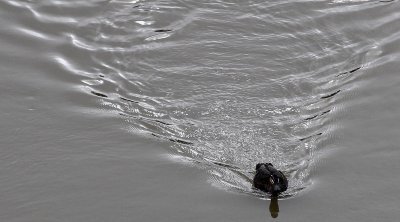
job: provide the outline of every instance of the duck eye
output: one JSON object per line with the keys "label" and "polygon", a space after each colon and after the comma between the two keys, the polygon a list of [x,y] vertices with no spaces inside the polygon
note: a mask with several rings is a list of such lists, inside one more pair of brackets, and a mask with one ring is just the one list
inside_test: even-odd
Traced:
{"label": "duck eye", "polygon": [[271,178],[269,179],[271,184],[274,184],[274,180],[273,177],[269,177]]}

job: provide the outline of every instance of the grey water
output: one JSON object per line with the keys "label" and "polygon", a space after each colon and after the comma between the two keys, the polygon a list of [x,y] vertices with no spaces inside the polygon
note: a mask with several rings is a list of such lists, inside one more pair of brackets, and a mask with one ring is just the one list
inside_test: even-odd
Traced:
{"label": "grey water", "polygon": [[[315,221],[396,221],[400,215],[400,160],[400,0],[268,0],[222,0],[212,1],[176,0],[1,0],[0,5],[0,180],[0,221],[14,222],[29,221]],[[251,181],[257,162],[271,162],[289,178],[289,189],[276,200],[253,188]]]}

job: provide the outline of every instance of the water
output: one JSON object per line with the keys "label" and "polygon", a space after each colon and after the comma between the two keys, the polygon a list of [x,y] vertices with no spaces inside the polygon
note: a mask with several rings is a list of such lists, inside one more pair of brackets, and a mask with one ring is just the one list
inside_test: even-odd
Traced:
{"label": "water", "polygon": [[[399,91],[398,62],[400,55],[399,1],[233,1],[44,1],[3,0],[0,4],[0,73],[1,110],[0,221],[249,221],[283,220],[288,221],[393,221],[398,217],[399,149]],[[289,177],[289,189],[281,197],[278,203],[252,188],[251,179],[257,162],[271,162]],[[270,218],[278,206],[280,211],[277,219]]]}

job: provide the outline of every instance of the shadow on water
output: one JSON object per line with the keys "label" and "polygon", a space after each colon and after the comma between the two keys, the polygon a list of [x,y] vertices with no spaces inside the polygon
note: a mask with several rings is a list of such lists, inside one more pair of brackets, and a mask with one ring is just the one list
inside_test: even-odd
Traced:
{"label": "shadow on water", "polygon": [[276,197],[272,197],[270,201],[269,210],[270,214],[272,218],[277,218],[279,214],[279,209],[278,198]]}

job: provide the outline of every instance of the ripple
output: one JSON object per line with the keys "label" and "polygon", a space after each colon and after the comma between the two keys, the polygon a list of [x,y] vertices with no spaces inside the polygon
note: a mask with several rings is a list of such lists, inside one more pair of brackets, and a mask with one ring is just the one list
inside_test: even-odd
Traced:
{"label": "ripple", "polygon": [[19,26],[18,31],[26,34],[30,36],[32,36],[39,39],[46,40],[53,40],[50,37],[45,34],[38,32],[38,31],[25,28],[20,27]]}
{"label": "ripple", "polygon": [[[220,188],[263,198],[269,197],[253,189],[251,181],[254,174],[254,165],[259,162],[272,162],[289,177],[289,190],[281,197],[290,198],[312,188],[314,181],[313,169],[317,167],[320,156],[330,153],[340,126],[335,125],[335,118],[359,101],[350,100],[370,68],[398,60],[398,12],[386,13],[384,4],[374,4],[370,1],[298,1],[252,2],[252,3],[217,1],[212,3],[151,1],[116,1],[74,4],[61,1],[38,4],[9,1],[14,5],[27,8],[40,25],[54,25],[58,27],[54,33],[26,28],[19,28],[20,33],[49,42],[50,35],[68,39],[54,44],[61,51],[49,54],[49,59],[72,76],[71,84],[93,98],[96,107],[80,107],[83,113],[97,114],[94,110],[99,109],[98,116],[115,118],[123,122],[121,127],[130,132],[168,143],[175,162],[190,162],[208,172],[210,184]],[[57,14],[51,12],[57,7],[65,8],[68,12]],[[68,16],[69,12],[76,16]]]}
{"label": "ripple", "polygon": [[154,35],[146,38],[145,41],[153,41],[167,38],[171,36],[173,34],[168,33],[164,33],[162,34]]}

